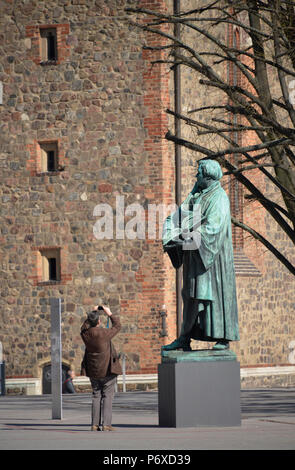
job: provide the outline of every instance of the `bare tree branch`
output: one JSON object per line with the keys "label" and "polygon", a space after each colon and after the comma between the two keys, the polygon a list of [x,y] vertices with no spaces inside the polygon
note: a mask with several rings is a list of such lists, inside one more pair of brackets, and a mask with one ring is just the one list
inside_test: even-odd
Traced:
{"label": "bare tree branch", "polygon": [[234,225],[235,225],[241,228],[249,233],[256,239],[260,241],[269,251],[273,253],[280,262],[294,275],[295,275],[295,267],[288,261],[284,255],[279,251],[267,240],[259,233],[242,222],[237,220],[237,219],[232,216],[231,218]]}
{"label": "bare tree branch", "polygon": [[[237,173],[236,176],[237,180],[243,184],[250,192],[256,196],[259,201],[273,217],[288,236],[292,241],[295,245],[295,232],[292,228],[272,205],[270,205],[268,201],[253,183],[248,179],[241,173]],[[204,155],[208,158],[220,160],[221,164],[230,171],[237,169],[234,165],[224,158],[224,155],[220,155],[214,156],[214,152],[198,144],[182,139],[178,138],[167,131],[165,138],[178,144],[195,151],[200,153]]]}
{"label": "bare tree branch", "polygon": [[[208,101],[199,106],[193,106],[186,116],[167,110],[171,114],[196,130],[196,139],[206,135],[218,136],[216,142],[218,151],[214,151],[207,146],[177,137],[168,131],[165,138],[196,152],[203,159],[209,158],[216,159],[226,170],[226,174],[231,175],[230,181],[236,180],[246,188],[249,193],[248,197],[257,200],[279,225],[294,245],[295,243],[295,106],[291,101],[288,80],[295,78],[295,8],[294,1],[282,0],[209,0],[205,5],[174,15],[146,9],[129,9],[130,12],[143,14],[146,22],[135,25],[149,33],[159,35],[163,40],[161,45],[148,49],[162,52],[161,57],[156,57],[153,63],[171,64],[171,69],[180,64],[195,72],[199,84],[216,91],[217,100],[213,103]],[[258,170],[281,192],[286,208],[265,196],[251,177],[251,170]],[[252,229],[236,219],[242,228],[258,239],[294,274],[294,266],[268,241]],[[194,42],[185,40],[185,35],[175,38],[166,25],[180,25],[190,38],[195,38]],[[222,27],[224,32],[233,35],[234,27],[240,31],[240,42],[229,41],[226,34],[220,34]],[[250,132],[255,141],[253,145],[243,145],[242,137]],[[277,75],[279,88],[274,91],[273,79],[274,71]],[[228,76],[219,72],[225,64],[229,68]],[[241,78],[234,81],[230,79],[232,71]],[[195,119],[189,117],[193,112]]]}
{"label": "bare tree branch", "polygon": [[[202,123],[201,121],[193,120],[181,114],[172,111],[167,108],[166,112],[173,115],[178,118],[183,120],[190,125],[207,129],[213,131],[217,132],[217,128],[214,126]],[[291,199],[295,200],[295,195],[282,185],[273,175],[268,172],[265,168],[261,167],[260,170],[283,192]],[[250,156],[249,153],[241,151],[241,147],[230,138],[222,133],[221,137],[236,148],[236,154],[242,154],[246,157],[245,161],[249,161],[255,163],[257,156],[255,157]],[[266,156],[264,155],[269,155],[269,151],[266,153],[258,157]]]}

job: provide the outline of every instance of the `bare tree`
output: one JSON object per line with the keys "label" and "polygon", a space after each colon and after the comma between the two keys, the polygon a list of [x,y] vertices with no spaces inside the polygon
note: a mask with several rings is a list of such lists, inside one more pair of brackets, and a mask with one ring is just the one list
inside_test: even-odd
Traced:
{"label": "bare tree", "polygon": [[[165,45],[155,48],[151,47],[147,49],[165,51],[165,57],[154,61],[171,64],[171,70],[177,65],[188,67],[196,73],[200,84],[219,91],[220,101],[216,103],[189,110],[186,114],[180,114],[170,109],[166,111],[195,130],[195,138],[191,140],[180,138],[169,131],[166,135],[167,139],[201,154],[204,158],[217,159],[230,175],[248,190],[247,198],[258,201],[275,220],[295,245],[295,102],[292,98],[292,84],[295,92],[295,9],[293,0],[218,0],[196,1],[196,7],[192,10],[171,14],[143,9],[127,9],[128,13],[144,16],[144,21],[130,19],[131,23],[144,30],[165,37]],[[295,274],[295,267],[272,243],[255,230],[233,216],[232,220],[234,224],[247,231],[267,247],[285,266],[291,273]],[[252,169],[258,169],[280,192],[283,202],[279,204],[265,195],[250,178]],[[219,34],[221,28],[239,28],[246,39],[238,44],[228,40],[226,34]],[[239,82],[230,82],[225,74],[217,73],[221,63],[238,71],[241,78]],[[200,138],[203,134],[217,136],[221,143],[217,151],[200,144]],[[255,133],[257,143],[250,145],[243,145],[243,139],[237,139],[235,135],[242,135],[250,131]],[[201,48],[205,41],[195,41],[193,47],[188,39],[191,34],[206,39],[208,46],[205,50]],[[175,25],[180,25],[182,30],[181,36],[175,35]],[[276,80],[276,92],[271,84]]]}

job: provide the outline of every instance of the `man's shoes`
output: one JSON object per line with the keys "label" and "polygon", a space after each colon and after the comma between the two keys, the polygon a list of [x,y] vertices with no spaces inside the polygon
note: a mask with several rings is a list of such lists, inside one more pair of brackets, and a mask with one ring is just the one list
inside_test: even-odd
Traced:
{"label": "man's shoes", "polygon": [[102,427],[102,431],[114,431],[117,429],[115,428],[110,425],[103,425]]}
{"label": "man's shoes", "polygon": [[191,351],[190,343],[190,339],[188,339],[182,336],[181,336],[171,343],[167,345],[162,347],[163,352],[164,351],[168,351],[178,349],[183,349],[183,351]]}
{"label": "man's shoes", "polygon": [[91,431],[114,431],[117,429],[115,428],[110,425],[106,425],[100,426],[96,425],[92,425],[91,427]]}
{"label": "man's shoes", "polygon": [[92,425],[91,427],[91,431],[101,431],[100,427],[97,425]]}

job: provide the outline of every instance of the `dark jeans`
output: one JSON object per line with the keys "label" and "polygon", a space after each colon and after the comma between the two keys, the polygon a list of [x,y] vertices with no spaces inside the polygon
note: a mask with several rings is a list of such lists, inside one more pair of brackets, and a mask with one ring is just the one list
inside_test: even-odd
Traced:
{"label": "dark jeans", "polygon": [[91,424],[100,426],[105,425],[110,426],[112,422],[112,405],[117,377],[116,375],[112,375],[101,379],[96,379],[90,378],[93,393],[92,394],[92,409]]}

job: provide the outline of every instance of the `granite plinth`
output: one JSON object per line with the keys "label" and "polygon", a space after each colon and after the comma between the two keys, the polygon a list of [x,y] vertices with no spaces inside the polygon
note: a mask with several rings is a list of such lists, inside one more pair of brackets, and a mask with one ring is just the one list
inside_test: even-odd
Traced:
{"label": "granite plinth", "polygon": [[[211,360],[199,360],[177,360],[181,357],[174,350],[171,358],[171,350],[168,357],[162,357],[162,363],[158,365],[158,410],[160,427],[190,427],[213,426],[218,427],[241,426],[240,394],[240,364],[235,360]],[[193,357],[190,351],[181,356],[182,358]]]}

